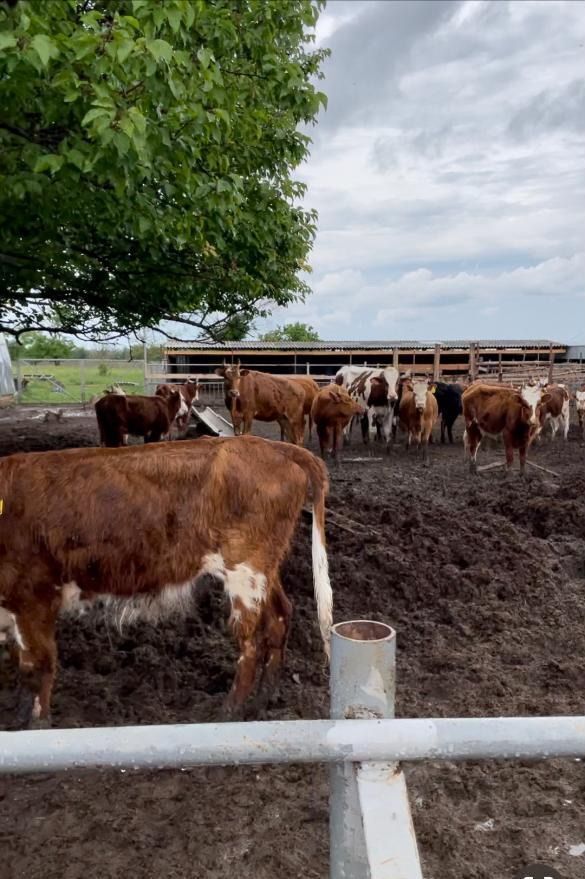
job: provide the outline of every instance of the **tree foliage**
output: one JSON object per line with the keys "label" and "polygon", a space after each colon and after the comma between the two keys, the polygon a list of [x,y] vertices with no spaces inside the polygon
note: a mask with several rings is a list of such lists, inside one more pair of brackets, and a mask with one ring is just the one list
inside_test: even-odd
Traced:
{"label": "tree foliage", "polygon": [[271,341],[275,342],[286,341],[298,342],[313,341],[319,341],[320,337],[315,329],[309,325],[299,322],[295,322],[284,325],[266,333],[261,336],[262,341]]}
{"label": "tree foliage", "polygon": [[24,333],[20,340],[20,346],[15,343],[9,345],[11,356],[15,358],[42,359],[61,359],[74,357],[76,353],[75,345],[71,340],[58,335],[49,336],[40,332]]}
{"label": "tree foliage", "polygon": [[248,322],[274,304],[285,305],[309,292],[298,274],[305,269],[315,230],[316,213],[298,206],[305,187],[293,178],[293,171],[307,156],[310,140],[298,127],[313,122],[325,98],[314,86],[325,51],[310,49],[311,31],[319,14],[320,0],[63,0],[22,0],[0,9],[0,329],[13,334],[42,327],[89,338],[108,338],[178,320],[214,337],[237,317]]}

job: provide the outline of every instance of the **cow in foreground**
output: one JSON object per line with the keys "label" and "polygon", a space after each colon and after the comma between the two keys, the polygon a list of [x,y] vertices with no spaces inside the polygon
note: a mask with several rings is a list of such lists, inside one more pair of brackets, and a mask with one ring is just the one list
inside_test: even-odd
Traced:
{"label": "cow in foreground", "polygon": [[524,474],[528,447],[538,432],[540,413],[539,408],[543,389],[538,385],[527,385],[520,390],[477,382],[471,385],[464,391],[462,398],[463,412],[466,428],[464,436],[465,452],[470,458],[470,469],[472,473],[477,473],[477,452],[484,435],[492,436],[502,434],[505,449],[507,470],[513,466],[514,450],[518,450],[520,462],[520,472]]}
{"label": "cow in foreground", "polygon": [[575,392],[575,398],[579,427],[582,438],[585,442],[585,388],[584,388]]}
{"label": "cow in foreground", "polygon": [[559,428],[564,439],[567,441],[570,424],[570,396],[568,391],[563,385],[547,384],[543,389],[540,404],[539,432],[543,430],[547,424],[550,424],[551,430],[551,439],[555,438]]}
{"label": "cow in foreground", "polygon": [[428,462],[428,446],[433,427],[438,418],[439,411],[435,396],[430,389],[428,380],[407,379],[402,382],[402,390],[399,408],[399,420],[401,429],[407,433],[407,451],[413,440],[419,449],[422,447],[423,462]]}
{"label": "cow in foreground", "polygon": [[364,414],[364,408],[354,400],[344,388],[336,384],[330,384],[319,391],[313,402],[312,409],[312,416],[317,432],[322,457],[325,458],[326,452],[331,452],[332,458],[336,458],[339,437],[354,416],[360,416]]}
{"label": "cow in foreground", "polygon": [[101,445],[107,447],[119,447],[127,444],[128,435],[144,438],[145,443],[156,442],[169,435],[171,426],[180,410],[183,400],[179,391],[171,391],[167,397],[155,396],[128,396],[116,394],[107,394],[96,402],[95,409],[100,436]]}
{"label": "cow in foreground", "polygon": [[[397,385],[399,378],[399,371],[393,367],[376,368],[357,366],[344,366],[337,371],[335,378],[335,383],[346,389],[350,395],[365,411],[364,420],[362,424],[362,436],[365,442],[376,433],[379,424],[385,440],[389,442],[392,432],[392,423],[394,408],[397,401]],[[344,431],[344,441],[349,441],[351,421]]]}
{"label": "cow in foreground", "polygon": [[215,373],[224,379],[224,388],[225,404],[231,415],[235,435],[251,433],[253,419],[265,422],[277,421],[286,439],[301,446],[304,440],[304,416],[305,394],[303,388],[289,380],[240,367],[239,363],[228,365],[224,363],[223,367],[216,369]]}
{"label": "cow in foreground", "polygon": [[313,499],[312,558],[318,621],[327,655],[333,610],[324,532],[324,504],[328,486],[325,464],[302,448],[252,437],[209,438],[170,444],[164,449],[151,445],[117,449],[82,449],[13,455],[0,460],[0,495],[4,503],[0,524],[0,603],[13,622],[22,688],[20,723],[47,726],[57,662],[55,627],[59,613],[74,602],[106,599],[120,621],[143,616],[154,623],[166,609],[186,610],[194,591],[206,577],[220,581],[231,605],[230,626],[240,650],[235,677],[227,702],[228,712],[238,712],[254,687],[258,666],[268,690],[277,683],[293,609],[283,590],[279,572],[308,494]]}
{"label": "cow in foreground", "polygon": [[176,390],[180,393],[182,402],[177,414],[175,420],[179,433],[185,433],[187,429],[194,403],[199,400],[199,381],[190,379],[182,384],[160,384],[156,387],[155,396],[160,396],[168,400],[171,394]]}

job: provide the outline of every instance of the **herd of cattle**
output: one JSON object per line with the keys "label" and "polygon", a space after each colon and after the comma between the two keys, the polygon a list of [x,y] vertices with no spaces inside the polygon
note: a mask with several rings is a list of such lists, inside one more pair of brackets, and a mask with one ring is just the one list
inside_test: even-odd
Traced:
{"label": "herd of cattle", "polygon": [[[388,446],[399,428],[426,453],[434,425],[441,416],[441,439],[453,441],[452,427],[459,414],[465,421],[465,445],[473,470],[482,436],[502,434],[509,467],[517,448],[523,469],[528,447],[547,424],[566,437],[569,426],[569,392],[561,385],[528,384],[518,389],[475,382],[466,387],[402,376],[393,368],[343,367],[324,389],[307,377],[286,379],[246,369],[236,363],[217,370],[224,382],[224,396],[237,434],[249,434],[253,420],[278,422],[284,443],[243,435],[238,440],[208,437],[161,446],[158,441],[186,428],[198,391],[197,382],[159,386],[153,397],[108,393],[95,403],[102,448],[14,454],[0,460],[0,636],[9,639],[21,682],[15,726],[47,726],[50,716],[51,696],[57,667],[56,624],[59,613],[99,601],[121,622],[141,615],[152,621],[170,608],[181,608],[204,578],[219,580],[231,604],[230,625],[239,645],[239,658],[227,705],[229,713],[239,712],[258,682],[258,700],[266,699],[278,679],[293,609],[282,587],[279,571],[306,501],[312,504],[312,563],[318,621],[326,654],[332,620],[332,596],[325,543],[324,518],[328,479],[325,463],[303,448],[306,420],[315,425],[322,454],[335,453],[342,434],[348,436],[354,419],[360,423],[365,440],[377,434]],[[585,389],[575,393],[581,429],[585,429]],[[127,445],[129,435],[144,436],[145,444]]]}
{"label": "herd of cattle", "polygon": [[[307,419],[310,438],[313,423],[316,428],[322,457],[329,453],[335,458],[341,435],[348,442],[353,423],[359,421],[364,441],[375,435],[390,448],[399,428],[406,434],[408,448],[412,443],[421,448],[425,461],[435,424],[441,417],[441,443],[447,437],[453,444],[453,425],[461,414],[465,423],[464,443],[474,471],[479,446],[484,435],[502,435],[508,467],[512,465],[514,450],[519,451],[520,467],[524,471],[527,449],[549,423],[553,438],[559,431],[566,438],[569,430],[570,394],[562,384],[528,383],[519,388],[475,382],[464,388],[459,384],[431,381],[403,374],[393,367],[346,366],[341,368],[330,385],[322,388],[308,376],[281,377],[240,367],[240,362],[218,368],[215,373],[223,379],[225,404],[230,413],[236,436],[251,433],[253,420],[278,423],[282,439],[297,445],[303,445]],[[181,385],[164,384],[157,387],[155,396],[127,397],[119,393],[110,393],[101,398],[95,405],[102,446],[113,447],[125,445],[129,435],[143,436],[147,443],[169,436],[174,423],[180,432],[186,429],[191,408],[198,398],[198,382],[190,381]],[[585,423],[585,389],[575,394],[578,415],[582,431]]]}

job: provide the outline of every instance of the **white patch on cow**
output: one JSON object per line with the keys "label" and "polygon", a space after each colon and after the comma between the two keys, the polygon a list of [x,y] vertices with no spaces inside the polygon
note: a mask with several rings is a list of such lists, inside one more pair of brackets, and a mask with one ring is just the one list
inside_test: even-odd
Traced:
{"label": "white patch on cow", "polygon": [[16,621],[16,616],[12,613],[4,609],[0,609],[0,630],[4,635],[3,641],[9,638],[15,641],[18,647],[22,650],[26,650],[26,646]]}
{"label": "white patch on cow", "polygon": [[189,407],[182,393],[180,393],[180,406],[174,420],[179,420],[184,417],[189,413]]}
{"label": "white patch on cow", "polygon": [[428,388],[428,382],[425,380],[415,380],[412,385],[416,409],[423,411],[426,405]]}
{"label": "white patch on cow", "polygon": [[536,424],[537,420],[536,415],[536,409],[542,397],[542,387],[539,385],[524,385],[520,391],[521,398],[530,409],[531,414],[530,419],[530,424]]}
{"label": "white patch on cow", "polygon": [[114,624],[120,631],[125,626],[140,621],[155,624],[168,617],[185,617],[192,607],[194,593],[198,579],[205,575],[216,577],[225,583],[226,571],[224,559],[220,553],[208,553],[203,558],[201,566],[192,578],[182,583],[168,583],[155,592],[133,596],[104,595],[99,597],[99,602],[113,619]]}
{"label": "white patch on cow", "polygon": [[207,553],[203,559],[200,575],[204,575],[205,574],[217,577],[224,580],[226,576],[226,569],[225,562],[222,555],[219,553]]}
{"label": "white patch on cow", "polygon": [[41,705],[40,700],[38,694],[34,698],[31,715],[32,715],[32,719],[37,720],[41,717]]}
{"label": "white patch on cow", "polygon": [[61,610],[67,612],[75,609],[82,603],[81,598],[81,591],[76,582],[72,581],[61,586],[56,588],[61,591]]}
{"label": "white patch on cow", "polygon": [[319,625],[326,655],[330,657],[330,643],[332,620],[333,595],[330,580],[327,553],[323,535],[319,526],[315,512],[313,508],[312,529],[312,558],[314,590],[317,606]]}
{"label": "white patch on cow", "polygon": [[226,571],[225,580],[225,589],[229,596],[232,607],[232,619],[238,621],[240,614],[240,610],[234,607],[235,601],[239,600],[246,610],[257,611],[265,599],[267,586],[267,580],[265,575],[255,571],[248,565],[244,563],[240,563],[233,568]]}

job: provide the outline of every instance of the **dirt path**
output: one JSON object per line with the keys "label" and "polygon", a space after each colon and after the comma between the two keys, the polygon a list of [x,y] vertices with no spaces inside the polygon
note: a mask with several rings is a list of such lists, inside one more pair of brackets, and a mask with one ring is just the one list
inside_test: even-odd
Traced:
{"label": "dirt path", "polygon": [[[390,622],[398,631],[398,715],[411,717],[583,713],[585,628],[585,458],[583,446],[572,436],[570,443],[534,448],[532,459],[559,472],[559,479],[534,470],[527,482],[490,470],[474,481],[464,470],[461,447],[434,447],[432,467],[426,470],[400,447],[387,459],[342,464],[332,471],[330,509],[361,524],[355,535],[328,525],[329,550],[337,620],[366,616]],[[0,780],[0,838],[6,879],[108,879],[128,873],[133,879],[237,876],[243,879],[327,877],[327,774],[322,767],[215,769],[155,773],[72,773]],[[539,859],[556,867],[565,879],[585,876],[585,856],[570,856],[569,848],[585,841],[583,765],[572,760],[547,763],[425,764],[405,767],[426,879],[511,879],[522,866]],[[234,651],[223,630],[222,598],[215,594],[200,609],[200,617],[154,629],[139,626],[120,635],[95,617],[63,622],[60,633],[61,669],[53,718],[57,727],[214,720],[233,673]],[[269,718],[324,717],[328,712],[327,686],[312,595],[309,524],[302,523],[282,580],[296,607],[288,664],[280,696],[269,712]],[[31,449],[96,443],[94,419],[80,418],[52,425],[0,420],[0,455],[23,445]],[[13,694],[6,687],[0,691],[0,722],[8,719]],[[345,457],[367,457],[357,443]],[[482,460],[492,461],[500,452],[487,452]]]}

